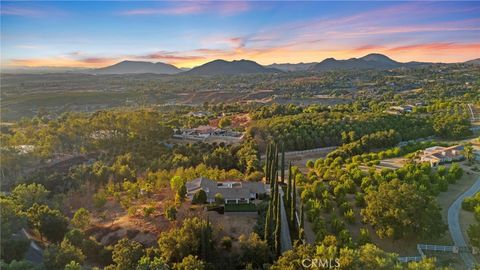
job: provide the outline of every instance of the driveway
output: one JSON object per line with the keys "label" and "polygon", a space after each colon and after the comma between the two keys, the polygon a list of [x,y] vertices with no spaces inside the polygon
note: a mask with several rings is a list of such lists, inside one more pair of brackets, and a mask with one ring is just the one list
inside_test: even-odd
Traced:
{"label": "driveway", "polygon": [[280,199],[281,207],[281,245],[282,253],[288,250],[292,249],[292,246],[290,234],[287,217],[284,204],[283,197],[283,191],[280,187],[280,195],[281,201]]}
{"label": "driveway", "polygon": [[[463,200],[467,197],[473,196],[476,193],[480,191],[480,176],[476,181],[467,191],[460,195],[448,209],[448,224],[449,230],[455,246],[462,247],[467,246],[466,242],[461,230],[459,216]],[[475,259],[471,253],[461,252],[460,255],[462,259],[466,265],[468,269],[472,269],[475,263]]]}

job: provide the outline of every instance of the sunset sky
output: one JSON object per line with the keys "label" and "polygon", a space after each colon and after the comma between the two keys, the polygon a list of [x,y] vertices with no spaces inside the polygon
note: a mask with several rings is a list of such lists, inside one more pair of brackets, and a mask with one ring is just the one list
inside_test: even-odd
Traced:
{"label": "sunset sky", "polygon": [[275,2],[271,1],[255,2],[251,1],[207,2],[192,1],[186,2],[141,2],[137,1],[123,2],[17,2],[1,1],[1,67],[31,66],[80,67],[97,67],[109,65],[124,60],[136,60],[171,63],[179,67],[191,67],[216,59],[251,59],[261,64],[311,62],[320,61],[328,57],[343,59],[358,57],[374,52],[383,53],[398,61],[458,62],[480,57],[480,1],[460,2],[392,2],[366,1],[342,2]]}

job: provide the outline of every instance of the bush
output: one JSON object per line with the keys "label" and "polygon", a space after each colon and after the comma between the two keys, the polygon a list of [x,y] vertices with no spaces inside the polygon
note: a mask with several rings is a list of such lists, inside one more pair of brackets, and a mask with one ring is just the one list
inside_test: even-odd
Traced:
{"label": "bush", "polygon": [[230,250],[232,246],[232,239],[230,237],[226,236],[224,236],[221,240],[221,246],[226,250]]}
{"label": "bush", "polygon": [[207,195],[205,191],[203,190],[198,190],[194,195],[192,199],[192,203],[195,204],[205,204],[207,201]]}
{"label": "bush", "polygon": [[355,222],[355,215],[353,209],[350,209],[345,212],[344,213],[344,217],[347,222],[351,224],[354,224]]}
{"label": "bush", "polygon": [[219,204],[224,204],[225,201],[223,195],[219,193],[218,193],[216,194],[215,195],[215,203],[221,205]]}
{"label": "bush", "polygon": [[367,228],[361,228],[360,231],[360,235],[358,240],[358,244],[360,245],[364,245],[371,242],[370,234]]}
{"label": "bush", "polygon": [[148,218],[155,210],[156,209],[152,206],[146,206],[148,207],[144,207],[143,210],[144,217]]}
{"label": "bush", "polygon": [[177,209],[176,210],[175,206],[170,206],[165,209],[165,215],[168,220],[172,221],[176,219]]}
{"label": "bush", "polygon": [[262,180],[264,176],[264,173],[257,171],[255,172],[253,172],[246,177],[246,181],[254,182],[258,182]]}

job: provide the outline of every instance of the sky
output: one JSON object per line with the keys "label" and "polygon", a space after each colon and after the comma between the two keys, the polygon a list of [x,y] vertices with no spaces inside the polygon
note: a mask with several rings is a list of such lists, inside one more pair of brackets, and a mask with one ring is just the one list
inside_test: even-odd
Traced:
{"label": "sky", "polygon": [[330,57],[341,59],[360,57],[369,53],[382,53],[398,61],[460,62],[480,57],[480,2],[417,1],[409,2],[383,1],[308,1],[304,2],[246,1],[119,1],[63,1],[1,1],[1,67],[102,67],[124,60],[133,60],[170,63],[179,67],[193,67],[217,59],[233,60],[248,59],[263,64],[282,63],[317,62]]}

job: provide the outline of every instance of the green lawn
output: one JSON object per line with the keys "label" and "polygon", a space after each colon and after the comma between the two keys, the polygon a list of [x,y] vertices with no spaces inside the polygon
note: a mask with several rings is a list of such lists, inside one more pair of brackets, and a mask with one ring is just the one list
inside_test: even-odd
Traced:
{"label": "green lawn", "polygon": [[255,204],[251,204],[225,204],[225,212],[256,212],[257,210],[257,208]]}

